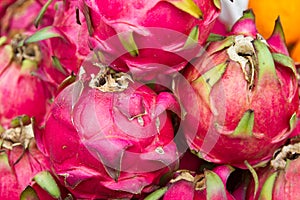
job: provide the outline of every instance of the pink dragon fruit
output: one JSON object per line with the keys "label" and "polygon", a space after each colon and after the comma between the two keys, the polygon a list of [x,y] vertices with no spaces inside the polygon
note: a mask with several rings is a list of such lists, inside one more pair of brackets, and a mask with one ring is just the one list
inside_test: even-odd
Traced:
{"label": "pink dragon fruit", "polygon": [[7,7],[8,7],[16,1],[14,0],[7,0],[3,2],[1,2],[0,7],[0,17],[2,18],[5,14]]}
{"label": "pink dragon fruit", "polygon": [[45,156],[38,150],[35,144],[33,129],[33,124],[29,117],[25,116],[21,116],[12,121],[12,127],[6,130],[1,127],[0,136],[0,198],[4,200],[16,199],[20,199],[20,197],[39,197],[40,199],[51,200],[58,199],[61,195],[60,190],[53,177],[48,171],[50,168],[49,162]]}
{"label": "pink dragon fruit", "polygon": [[[3,17],[1,18],[0,23],[1,30],[0,31],[1,35],[7,35],[11,36],[21,32],[28,31],[33,31],[36,29],[35,25],[35,21],[41,10],[42,10],[43,6],[46,2],[42,0],[24,0],[20,1],[16,1],[10,4],[6,9],[6,11]],[[42,27],[52,24],[53,20],[54,7],[50,7],[52,9],[48,8],[47,13],[45,13],[39,23]]]}
{"label": "pink dragon fruit", "polygon": [[230,174],[235,170],[231,167],[226,165],[216,167],[212,170],[206,170],[201,174],[197,174],[193,172],[186,170],[180,170],[175,173],[174,178],[170,181],[168,185],[154,192],[144,199],[146,200],[156,200],[160,199],[169,200],[169,199],[176,200],[182,200],[186,199],[191,200],[234,200],[233,196],[226,190],[226,183]]}
{"label": "pink dragon fruit", "polygon": [[82,14],[77,8],[77,1],[68,1],[64,2],[60,1],[56,3],[56,11],[54,16],[54,20],[52,24],[52,29],[55,29],[62,37],[51,38],[49,44],[49,51],[52,56],[56,58],[65,69],[73,72],[77,73],[79,68],[84,60],[90,52],[90,49],[88,45],[88,29]]}
{"label": "pink dragon fruit", "polygon": [[33,73],[37,73],[39,69],[39,65],[47,63],[47,60],[45,56],[41,54],[40,47],[37,43],[31,43],[20,45],[20,42],[24,41],[25,36],[21,34],[17,34],[9,43],[9,38],[1,37],[0,56],[1,54],[0,75],[1,80],[0,85],[0,124],[7,128],[13,118],[20,115],[27,115],[35,118],[38,124],[42,122],[46,113],[49,101],[52,97],[51,93],[51,89],[49,85],[38,77],[33,75]]}
{"label": "pink dragon fruit", "polygon": [[200,170],[202,165],[204,165],[205,161],[201,159],[191,152],[192,151],[187,150],[180,158],[179,163],[179,170],[182,169],[192,171],[198,172],[198,170]]}
{"label": "pink dragon fruit", "polygon": [[[277,20],[273,34],[268,40],[264,40],[256,31],[253,12],[249,9],[233,26],[230,36],[217,38],[209,44],[204,54],[186,68],[184,75],[194,89],[197,95],[196,101],[191,102],[189,96],[181,87],[180,83],[177,84],[177,93],[187,113],[187,118],[185,128],[185,135],[191,149],[201,157],[212,162],[229,164],[242,168],[246,168],[245,161],[253,165],[258,165],[270,160],[274,151],[285,143],[295,125],[299,102],[296,72],[293,60],[287,54],[287,50],[284,44],[284,38],[279,19]],[[189,130],[196,126],[196,133]]]}
{"label": "pink dragon fruit", "polygon": [[[149,80],[161,73],[165,74],[181,70],[199,51],[198,47],[204,44],[214,24],[214,22],[220,12],[220,2],[211,0],[207,1],[201,0],[161,0],[149,1],[131,0],[127,1],[115,0],[81,0],[81,9],[85,15],[91,37],[90,40],[93,48],[100,51],[104,62],[116,70],[126,72],[129,70],[135,77],[140,79]],[[168,71],[162,70],[159,64],[170,67]],[[199,45],[191,45],[195,43]]]}
{"label": "pink dragon fruit", "polygon": [[228,33],[227,27],[226,24],[224,24],[218,17],[217,19],[212,30],[211,29],[211,33],[222,35],[226,36]]}
{"label": "pink dragon fruit", "polygon": [[281,150],[276,153],[274,158],[271,162],[270,165],[264,168],[258,169],[258,182],[252,181],[248,187],[247,194],[247,199],[251,200],[260,199],[270,199],[274,200],[291,199],[298,199],[300,195],[300,190],[299,192],[298,187],[300,172],[300,159],[298,158],[300,154],[300,147],[299,138],[297,138],[298,141],[294,143],[291,143],[281,148]]}
{"label": "pink dragon fruit", "polygon": [[[300,118],[299,120],[300,116],[300,104],[299,104],[298,111],[297,120],[295,128],[289,137],[291,138],[299,136],[300,132]],[[298,84],[298,88],[300,88],[300,63],[296,63],[295,65],[296,65],[297,72]],[[300,89],[298,91],[299,97],[299,101],[300,103]]]}
{"label": "pink dragon fruit", "polygon": [[116,72],[102,65],[94,65],[90,63],[87,68],[81,68],[78,80],[61,91],[54,101],[50,114],[46,122],[45,130],[41,136],[40,146],[49,158],[54,172],[59,179],[72,193],[76,198],[93,199],[103,199],[128,198],[152,191],[158,187],[159,181],[164,174],[173,170],[177,165],[177,148],[173,141],[174,133],[168,109],[178,112],[180,108],[173,95],[164,91],[158,95],[148,87],[140,83],[132,81],[129,75],[121,72]]}
{"label": "pink dragon fruit", "polygon": [[[49,39],[47,46],[47,51],[52,57],[56,65],[59,65],[61,71],[65,74],[71,74],[71,70],[76,74],[81,64],[90,51],[87,41],[88,41],[88,30],[82,13],[78,12],[77,5],[77,1],[64,1],[26,0],[21,2],[17,2],[11,5],[3,19],[0,22],[2,29],[2,33],[10,36],[16,33],[41,31],[45,29],[51,29],[52,32],[56,32],[61,37],[54,37]],[[54,68],[46,68],[48,75],[58,84],[63,80],[56,77],[57,73]],[[79,19],[79,22],[75,21]]]}

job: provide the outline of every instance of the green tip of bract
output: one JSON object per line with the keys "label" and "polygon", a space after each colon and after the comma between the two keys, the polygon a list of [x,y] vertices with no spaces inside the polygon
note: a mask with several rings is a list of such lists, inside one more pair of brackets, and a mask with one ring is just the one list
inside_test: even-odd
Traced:
{"label": "green tip of bract", "polygon": [[[0,136],[5,130],[5,128],[4,127],[0,125]],[[1,143],[0,145],[1,147]]]}
{"label": "green tip of bract", "polygon": [[1,47],[4,43],[5,45],[6,40],[7,42],[7,37],[6,36],[2,36],[1,38],[0,36],[0,45]]}
{"label": "green tip of bract", "polygon": [[52,2],[54,0],[48,0],[44,5],[38,15],[34,22],[35,27],[38,28],[39,24],[43,17],[47,9]]}
{"label": "green tip of bract", "polygon": [[195,26],[191,31],[186,41],[186,43],[185,43],[183,48],[195,47],[194,46],[194,45],[198,44],[199,34],[199,26]]}
{"label": "green tip of bract", "polygon": [[259,181],[258,176],[255,170],[248,162],[249,161],[244,161],[245,166],[247,167],[251,174],[253,178],[255,185],[254,189],[254,193],[253,196],[255,197],[257,193],[259,185]]}
{"label": "green tip of bract", "polygon": [[253,135],[254,119],[254,111],[252,110],[247,110],[244,114],[240,121],[239,122],[236,128],[232,134],[231,136],[241,138],[247,137],[251,137]]}
{"label": "green tip of bract", "polygon": [[21,72],[25,73],[28,72],[26,73],[30,72],[31,73],[38,69],[38,65],[36,61],[31,60],[27,59],[26,59],[22,61],[21,70]]}
{"label": "green tip of bract", "polygon": [[22,125],[29,125],[31,123],[31,119],[30,117],[26,115],[21,115],[23,116],[19,116],[13,119],[12,118],[11,124],[10,124],[12,128],[20,127]]}
{"label": "green tip of bract", "polygon": [[280,36],[285,42],[285,38],[283,28],[281,22],[280,17],[278,16],[275,22],[274,30],[273,31],[272,35],[276,34],[280,35]]}
{"label": "green tip of bract", "polygon": [[3,171],[5,170],[3,169],[7,170],[11,170],[11,169],[8,158],[7,154],[5,152],[1,152],[3,153],[0,153],[0,170]]}
{"label": "green tip of bract", "polygon": [[207,170],[203,173],[205,174],[206,186],[206,199],[214,200],[221,199],[227,199],[227,195],[226,192],[225,187],[221,179],[217,174],[212,171],[208,170]]}
{"label": "green tip of bract", "polygon": [[253,42],[257,55],[258,65],[259,71],[258,78],[258,82],[260,82],[263,78],[265,75],[270,76],[276,77],[277,79],[277,75],[274,62],[273,57],[267,45],[262,41],[258,39],[257,39]]}
{"label": "green tip of bract", "polygon": [[212,68],[204,74],[194,81],[194,84],[200,84],[201,87],[204,92],[203,93],[205,94],[203,98],[204,98],[203,100],[205,101],[207,105],[210,105],[210,100],[209,96],[213,86],[221,79],[226,70],[228,63],[226,62],[224,62]]}
{"label": "green tip of bract", "polygon": [[185,12],[198,19],[202,19],[203,15],[202,11],[200,9],[197,5],[193,0],[168,0],[169,4],[170,3],[179,9]]}
{"label": "green tip of bract", "polygon": [[157,200],[161,199],[166,192],[168,188],[169,187],[164,186],[166,187],[163,187],[153,192],[144,199],[145,200]]}
{"label": "green tip of bract", "polygon": [[51,172],[45,171],[41,171],[43,172],[40,172],[34,176],[33,180],[43,189],[54,198],[59,199],[61,195],[60,190],[56,182],[53,177],[50,173]]}
{"label": "green tip of bract", "polygon": [[250,19],[255,20],[255,16],[252,9],[248,9],[244,11],[242,17],[239,19]]}
{"label": "green tip of bract", "polygon": [[214,42],[224,40],[226,37],[225,36],[213,33],[210,33],[209,37],[207,38],[206,42]]}
{"label": "green tip of bract", "polygon": [[67,72],[66,71],[59,60],[56,56],[52,56],[52,63],[55,68],[65,75],[67,75]]}
{"label": "green tip of bract", "polygon": [[229,63],[225,62],[220,64],[219,64],[212,68],[197,79],[196,78],[195,82],[201,81],[199,82],[203,82],[204,81],[208,86],[210,90],[221,78],[226,70],[226,68],[228,64]]}
{"label": "green tip of bract", "polygon": [[30,186],[28,186],[24,189],[26,190],[23,190],[20,196],[20,200],[39,200],[39,198],[37,194],[34,189]]}
{"label": "green tip of bract", "polygon": [[59,37],[63,39],[65,38],[61,35],[61,34],[55,27],[51,26],[47,26],[37,31],[33,34],[27,38],[25,39],[24,43],[20,43],[20,45],[31,43],[32,43],[48,39],[52,38]]}
{"label": "green tip of bract", "polygon": [[125,33],[120,33],[118,36],[120,40],[120,41],[125,49],[129,52],[130,55],[134,57],[138,56],[139,52],[137,45],[134,40],[133,33],[134,32],[127,32]]}
{"label": "green tip of bract", "polygon": [[277,173],[273,173],[273,174],[269,176],[262,187],[261,192],[258,199],[261,200],[271,200],[273,199],[272,196],[274,184],[277,176]]}
{"label": "green tip of bract", "polygon": [[292,130],[296,127],[297,119],[297,113],[295,112],[292,116],[289,121],[290,126],[290,130]]}
{"label": "green tip of bract", "polygon": [[215,6],[219,9],[221,9],[221,4],[220,0],[215,0],[213,1]]}

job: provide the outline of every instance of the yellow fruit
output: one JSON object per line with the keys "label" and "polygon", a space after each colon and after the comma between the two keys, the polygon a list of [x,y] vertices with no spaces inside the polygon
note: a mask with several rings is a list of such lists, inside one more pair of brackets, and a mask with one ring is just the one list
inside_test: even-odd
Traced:
{"label": "yellow fruit", "polygon": [[294,60],[296,62],[300,62],[300,40],[298,40],[298,41],[294,47],[293,48],[291,52],[291,56]]}
{"label": "yellow fruit", "polygon": [[285,35],[286,41],[288,45],[295,43],[296,41],[300,39],[300,30],[299,26],[300,20],[300,0],[275,0],[277,1],[271,0],[249,0],[248,7],[253,9],[256,19],[257,28],[260,33],[267,39],[271,34],[274,26],[275,19],[279,16],[282,24]]}

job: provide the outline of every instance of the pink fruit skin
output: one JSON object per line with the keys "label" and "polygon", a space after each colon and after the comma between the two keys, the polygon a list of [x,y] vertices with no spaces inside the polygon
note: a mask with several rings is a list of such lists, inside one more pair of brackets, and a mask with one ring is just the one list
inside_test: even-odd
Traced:
{"label": "pink fruit skin", "polygon": [[[55,198],[52,196],[45,190],[35,182],[31,182],[30,186],[33,188],[37,195],[39,199],[44,200],[55,200],[58,198]],[[73,197],[68,190],[64,187],[55,179],[57,185],[58,185],[60,192],[62,200],[63,199],[65,199]]]}
{"label": "pink fruit skin", "polygon": [[294,129],[289,137],[289,138],[298,137],[300,133],[300,124],[299,117],[298,115],[297,122],[295,129]]}
{"label": "pink fruit skin", "polygon": [[218,18],[217,19],[212,30],[210,31],[213,33],[226,36],[228,34],[228,30],[226,29],[228,29],[224,23]]}
{"label": "pink fruit skin", "polygon": [[[299,136],[300,132],[300,123],[299,116],[300,118],[299,114],[300,116],[300,105],[299,103],[298,114],[297,119],[297,123],[295,128],[289,137],[292,138],[298,136]],[[296,63],[297,74],[299,78],[300,75],[300,63]],[[298,89],[300,85],[300,80],[298,77]],[[299,96],[300,97],[300,90],[298,90]],[[299,99],[300,102],[300,98]]]}
{"label": "pink fruit skin", "polygon": [[[8,34],[8,35],[12,35],[19,32],[29,31],[33,31],[37,29],[34,25],[34,22],[40,11],[45,3],[43,0],[43,2],[39,0],[26,0],[21,3],[16,1],[14,3],[10,4],[8,8],[6,8],[6,11],[0,23],[1,30],[1,35]],[[40,27],[44,27],[50,25],[53,21],[53,19],[54,7],[49,6],[47,10],[40,23]]]}
{"label": "pink fruit skin", "polygon": [[27,115],[31,117],[35,117],[37,123],[42,123],[44,119],[47,109],[49,106],[49,99],[51,98],[51,94],[49,86],[42,80],[39,77],[32,75],[36,70],[34,66],[28,66],[28,68],[22,68],[21,65],[13,61],[13,53],[10,48],[6,48],[10,45],[0,47],[0,54],[2,58],[7,58],[1,60],[0,73],[1,80],[0,85],[0,124],[3,126],[8,127],[11,120],[17,116],[22,115]]}
{"label": "pink fruit skin", "polygon": [[[131,84],[125,91],[112,93],[90,88],[84,82],[85,86],[83,90],[80,80],[62,90],[56,98],[52,107],[51,113],[46,123],[45,131],[41,136],[41,147],[50,158],[53,170],[62,183],[78,198],[92,199],[123,198],[130,198],[141,193],[150,192],[157,187],[160,177],[167,172],[173,169],[172,162],[176,163],[177,155],[176,147],[173,141],[173,128],[169,117],[165,110],[165,103],[170,103],[169,94],[163,93],[157,96],[151,89],[136,82]],[[142,113],[148,113],[143,116],[144,128],[140,125],[137,119],[129,120],[127,119]],[[150,116],[154,116],[159,113],[160,125],[159,135],[154,125],[155,120]],[[163,148],[164,153],[160,156],[155,150],[159,147]],[[120,175],[117,171],[112,168],[120,169]],[[168,98],[169,102],[163,102]]]}
{"label": "pink fruit skin", "polygon": [[[244,161],[248,161],[252,166],[268,160],[272,157],[273,152],[283,144],[290,134],[291,130],[290,121],[298,109],[298,89],[296,77],[294,71],[294,65],[290,68],[274,61],[276,78],[271,72],[261,72],[261,78],[259,82],[255,82],[254,88],[251,92],[247,89],[248,85],[239,63],[231,60],[227,54],[227,50],[218,50],[224,42],[217,41],[210,44],[207,49],[205,54],[195,62],[194,67],[189,67],[185,70],[184,75],[191,84],[197,95],[197,101],[185,106],[188,113],[194,114],[199,123],[192,121],[189,123],[192,128],[193,124],[199,124],[196,136],[187,129],[185,134],[192,150],[200,151],[202,157],[209,161],[217,163],[227,163],[242,168],[246,168]],[[197,79],[206,72],[221,63],[226,63],[226,70],[219,80],[214,84],[208,98],[207,91],[207,85],[200,83]],[[231,135],[237,126],[246,111],[247,112],[254,112],[254,117],[253,136],[247,136],[242,133],[237,137]],[[233,26],[232,33],[251,36],[256,36],[256,31],[253,19],[246,17],[240,20]],[[276,30],[268,41],[271,41],[269,51],[273,53],[281,53],[285,55],[285,49],[279,48],[281,44],[274,43],[273,37],[278,37],[278,25]],[[183,102],[188,102],[184,92],[178,96],[182,96]],[[200,113],[192,113],[198,109]],[[213,102],[213,105],[209,105],[208,101]],[[212,112],[219,113],[216,115]]]}
{"label": "pink fruit skin", "polygon": [[[21,193],[26,187],[32,183],[32,178],[39,172],[44,170],[48,170],[50,166],[49,162],[45,156],[37,149],[35,145],[31,145],[28,149],[24,150],[23,146],[17,146],[10,150],[5,150],[1,152],[0,173],[0,198],[4,200],[19,199]],[[8,160],[3,159],[3,154],[6,154]],[[43,199],[51,199],[48,194],[48,198]]]}
{"label": "pink fruit skin", "polygon": [[88,45],[88,33],[87,26],[83,17],[83,13],[79,12],[79,18],[80,22],[77,22],[76,10],[78,6],[77,5],[77,1],[70,1],[67,3],[63,3],[62,1],[55,4],[57,8],[54,16],[54,20],[52,26],[56,28],[59,33],[62,34],[63,38],[54,38],[50,39],[49,51],[52,56],[56,56],[59,60],[63,67],[64,67],[68,70],[73,72],[77,74],[79,68],[84,60],[90,52],[90,49]]}
{"label": "pink fruit skin", "polygon": [[7,7],[8,7],[13,3],[14,3],[15,0],[6,0],[2,2],[0,6],[0,17],[2,18],[6,11]]}
{"label": "pink fruit skin", "polygon": [[273,173],[274,173],[274,170],[270,167],[269,166],[267,167],[258,169],[257,172],[257,174],[259,178],[259,182],[258,189],[256,195],[254,195],[254,189],[255,189],[254,185],[254,181],[252,179],[251,181],[247,187],[246,194],[246,199],[252,200],[257,199],[258,199],[260,192],[264,183],[268,177],[269,176]]}
{"label": "pink fruit skin", "polygon": [[50,96],[45,84],[40,80],[36,77],[32,76],[29,72],[24,73],[20,73],[19,66],[12,65],[3,73],[1,75],[0,92],[1,90],[0,99],[1,103],[0,108],[0,116],[1,124],[5,125],[9,124],[10,121],[17,116],[22,115],[34,116],[39,124],[42,122],[46,113],[47,108],[48,100]]}
{"label": "pink fruit skin", "polygon": [[[91,37],[90,41],[94,48],[98,48],[104,55],[106,64],[111,64],[114,69],[120,71],[129,71],[136,75],[136,78],[150,80],[159,73],[166,74],[181,70],[187,63],[191,59],[198,53],[199,49],[192,48],[189,50],[183,48],[189,34],[194,26],[199,26],[198,48],[202,46],[206,40],[220,11],[211,1],[195,0],[195,2],[203,13],[203,19],[198,19],[187,13],[180,10],[171,4],[173,0],[167,1],[158,0],[152,1],[128,0],[130,1],[110,0],[82,0],[81,7],[82,10],[89,10],[88,14],[92,24]],[[138,55],[134,56],[130,55],[123,47],[117,35],[121,33],[126,35],[133,31],[133,37],[138,50]],[[170,67],[169,71],[161,70],[158,64]],[[128,42],[129,38],[124,40]]]}
{"label": "pink fruit skin", "polygon": [[267,179],[267,178],[276,173],[277,173],[275,180],[271,187],[269,188],[269,192],[271,191],[271,195],[272,200],[283,200],[281,199],[287,200],[298,199],[300,195],[300,190],[299,192],[298,187],[300,172],[300,159],[298,158],[294,160],[289,160],[289,162],[285,169],[280,170],[276,171],[271,167],[266,167],[258,170],[259,184],[259,186],[256,195],[254,195],[254,181],[250,182],[249,187],[248,185],[247,195],[246,199],[252,200],[256,200],[260,198],[261,198],[260,195],[264,196],[265,194],[261,192],[263,186]]}
{"label": "pink fruit skin", "polygon": [[[217,166],[213,171],[222,181],[222,183],[219,183],[215,182],[214,181],[215,185],[208,185],[206,182],[204,188],[200,189],[195,189],[196,186],[195,183],[185,180],[181,180],[171,184],[168,188],[167,192],[164,195],[163,199],[166,200],[172,199],[173,200],[208,200],[206,199],[215,200],[222,200],[220,199],[234,200],[234,198],[229,192],[225,190],[227,180],[231,172],[230,168],[227,166]],[[210,188],[214,190],[213,195],[209,197],[207,195],[207,187],[213,187],[215,188]],[[204,174],[204,179],[207,178]],[[192,173],[191,174],[195,175],[197,174]],[[224,188],[222,189],[219,188]]]}
{"label": "pink fruit skin", "polygon": [[[40,21],[37,28],[34,26],[34,22],[42,8],[42,6],[48,1],[40,0],[29,0],[23,2],[22,6],[17,6],[17,3],[11,5],[0,24],[1,26],[2,35],[7,35],[11,37],[18,33],[22,33],[26,32],[30,35],[43,28],[51,26],[52,30],[61,35],[61,37],[56,37],[45,40],[39,42],[44,44],[43,53],[50,59],[44,63],[48,63],[48,66],[44,66],[42,76],[48,81],[56,87],[69,75],[73,72],[76,74],[83,61],[90,52],[88,44],[88,32],[85,21],[81,12],[79,15],[81,25],[78,24],[76,20],[76,15],[77,1],[53,1],[48,7]],[[64,69],[64,73],[59,71],[51,65],[52,62],[51,57],[57,58]]]}
{"label": "pink fruit skin", "polygon": [[179,169],[188,170],[197,172],[200,168],[204,161],[199,158],[199,157],[192,153],[188,150],[181,156],[180,161]]}
{"label": "pink fruit skin", "polygon": [[[63,69],[61,70],[54,65],[53,62],[53,56],[58,57],[53,52],[53,50],[51,42],[52,39],[56,40],[58,38],[51,38],[51,39],[39,41],[38,44],[42,54],[42,60],[40,64],[39,62],[38,70],[36,70],[35,75],[44,82],[48,84],[50,86],[51,94],[52,96],[56,96],[57,92],[58,92],[58,88],[63,81],[71,74],[71,71],[68,71],[63,65]],[[62,48],[62,46],[58,45],[57,45],[56,49]],[[36,32],[32,32],[28,35],[32,35]]]}
{"label": "pink fruit skin", "polygon": [[168,191],[165,193],[164,198],[166,200],[168,199],[181,200],[187,199],[192,200],[200,200],[204,199],[206,200],[206,195],[205,193],[203,194],[200,192],[195,191],[193,183],[187,181],[181,180],[169,187]]}

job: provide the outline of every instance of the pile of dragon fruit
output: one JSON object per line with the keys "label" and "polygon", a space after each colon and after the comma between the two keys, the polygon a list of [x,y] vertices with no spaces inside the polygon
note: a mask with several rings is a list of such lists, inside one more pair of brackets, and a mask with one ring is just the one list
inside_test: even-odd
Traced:
{"label": "pile of dragon fruit", "polygon": [[243,15],[230,27],[220,22],[219,17],[223,7],[219,0],[6,0],[0,2],[0,200],[48,200],[97,199],[194,200],[209,200],[300,199],[300,191],[298,186],[300,175],[300,144],[298,119],[299,115],[299,71],[286,46],[283,29],[279,18],[275,21],[272,35],[268,38],[263,38],[256,29],[255,14],[251,9],[244,10]]}

